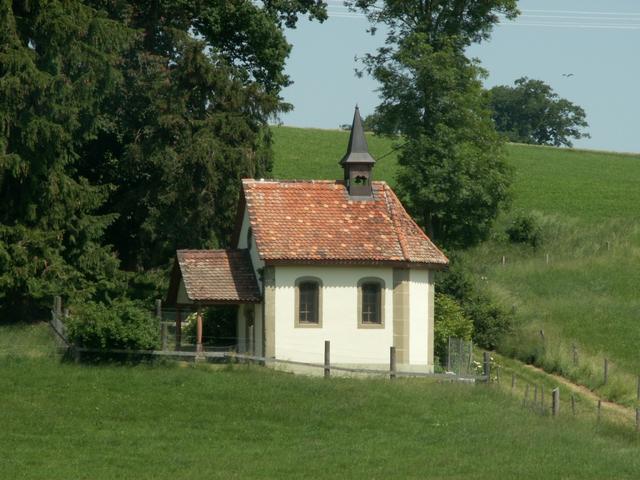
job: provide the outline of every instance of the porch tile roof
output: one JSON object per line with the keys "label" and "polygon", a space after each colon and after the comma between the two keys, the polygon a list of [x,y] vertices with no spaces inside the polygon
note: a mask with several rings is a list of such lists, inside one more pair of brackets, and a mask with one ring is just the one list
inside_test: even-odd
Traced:
{"label": "porch tile roof", "polygon": [[259,302],[261,298],[248,250],[177,250],[177,260],[184,283],[187,295],[190,301],[208,303],[246,303]]}
{"label": "porch tile roof", "polygon": [[373,200],[351,200],[342,181],[285,181],[244,179],[243,190],[252,230],[260,257],[266,262],[271,262],[382,263],[400,263],[423,264],[435,267],[442,267],[448,265],[448,259],[431,241],[408,214],[390,187],[384,182],[373,182]]}

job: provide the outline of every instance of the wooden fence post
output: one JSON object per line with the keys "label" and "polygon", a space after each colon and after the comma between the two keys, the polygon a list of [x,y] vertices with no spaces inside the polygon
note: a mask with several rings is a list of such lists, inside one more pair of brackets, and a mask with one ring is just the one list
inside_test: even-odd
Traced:
{"label": "wooden fence post", "polygon": [[254,325],[250,325],[248,328],[248,334],[249,338],[248,347],[248,351],[251,356],[255,356],[255,329]]}
{"label": "wooden fence post", "polygon": [[575,396],[572,392],[571,397],[571,407],[573,416],[577,415],[576,414],[576,407],[575,400]]}
{"label": "wooden fence post", "polygon": [[560,405],[560,392],[559,387],[556,387],[556,388],[552,390],[552,415],[553,417],[557,417],[559,413]]}
{"label": "wooden fence post", "polygon": [[447,358],[447,371],[451,371],[451,336],[449,336],[448,339]]}
{"label": "wooden fence post", "polygon": [[546,263],[548,266],[550,259],[549,253],[546,253]]}
{"label": "wooden fence post", "polygon": [[396,377],[396,347],[392,346],[390,348],[390,379],[395,379]]}
{"label": "wooden fence post", "polygon": [[486,378],[486,380],[488,383],[491,381],[490,376],[490,369],[491,371],[490,364],[490,353],[485,351],[483,354],[483,374]]}
{"label": "wooden fence post", "polygon": [[515,387],[516,381],[515,373],[512,373],[511,388],[512,392],[513,391]]}
{"label": "wooden fence post", "polygon": [[62,301],[60,296],[55,296],[54,299],[54,311],[55,315],[59,318],[62,314]]}
{"label": "wooden fence post", "polygon": [[599,423],[601,419],[601,401],[602,400],[598,399],[597,406],[597,422]]}
{"label": "wooden fence post", "polygon": [[636,408],[636,432],[640,432],[640,408]]}
{"label": "wooden fence post", "polygon": [[607,358],[605,358],[604,361],[603,372],[603,376],[604,384],[606,385],[608,381],[608,377],[609,363]]}
{"label": "wooden fence post", "polygon": [[166,323],[162,322],[161,323],[161,342],[162,350],[164,351],[168,350],[168,329]]}
{"label": "wooden fence post", "polygon": [[202,312],[201,307],[198,307],[196,317],[197,322],[196,341],[196,352],[200,353],[203,351],[202,338],[203,329],[202,320],[203,322],[202,316]]}
{"label": "wooden fence post", "polygon": [[573,362],[574,366],[577,366],[578,364],[578,353],[577,348],[575,344],[572,344]]}
{"label": "wooden fence post", "polygon": [[330,377],[330,342],[329,340],[325,340],[324,345],[324,375],[325,379]]}
{"label": "wooden fence post", "polygon": [[176,351],[180,351],[181,349],[182,319],[182,311],[180,307],[176,307],[176,326],[175,347]]}
{"label": "wooden fence post", "polygon": [[506,256],[503,255],[502,258],[502,265],[506,265]]}

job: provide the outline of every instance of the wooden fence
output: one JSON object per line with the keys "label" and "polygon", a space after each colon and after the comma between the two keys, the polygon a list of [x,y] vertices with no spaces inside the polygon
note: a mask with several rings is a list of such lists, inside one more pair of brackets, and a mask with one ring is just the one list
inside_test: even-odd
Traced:
{"label": "wooden fence", "polygon": [[[329,340],[324,342],[324,363],[302,362],[298,361],[238,353],[234,351],[210,351],[195,349],[195,351],[171,350],[168,347],[166,322],[160,322],[161,350],[104,349],[87,348],[75,345],[67,338],[64,323],[64,317],[69,314],[62,312],[60,297],[55,297],[50,324],[57,338],[61,339],[61,346],[66,347],[76,361],[80,361],[83,355],[117,355],[135,357],[156,357],[189,360],[196,362],[201,361],[215,360],[233,362],[241,361],[257,363],[263,365],[275,365],[282,364],[322,370],[325,377],[330,377],[333,372],[341,372],[367,375],[388,376],[391,380],[400,377],[424,377],[450,381],[473,382],[486,382],[489,378],[489,357],[485,355],[483,375],[458,375],[450,373],[436,373],[398,370],[397,365],[395,347],[391,346],[389,350],[389,369],[358,368],[332,364],[330,359],[331,345]],[[160,320],[160,315],[156,309],[156,314]]]}

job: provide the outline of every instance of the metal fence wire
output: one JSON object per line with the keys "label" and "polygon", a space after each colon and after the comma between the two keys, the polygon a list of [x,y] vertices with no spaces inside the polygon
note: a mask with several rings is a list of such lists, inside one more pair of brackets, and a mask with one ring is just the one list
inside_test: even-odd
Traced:
{"label": "metal fence wire", "polygon": [[458,375],[471,375],[478,374],[478,369],[481,368],[480,364],[473,361],[473,345],[472,341],[453,337],[449,337],[448,340],[447,347],[446,364],[441,366],[448,372],[452,372]]}

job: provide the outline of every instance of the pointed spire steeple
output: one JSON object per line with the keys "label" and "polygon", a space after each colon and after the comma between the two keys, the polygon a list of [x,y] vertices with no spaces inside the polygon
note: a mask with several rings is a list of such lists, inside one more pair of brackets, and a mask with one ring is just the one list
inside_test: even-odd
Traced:
{"label": "pointed spire steeple", "polygon": [[372,171],[375,161],[369,153],[368,148],[360,115],[358,106],[356,105],[347,151],[339,163],[344,168],[344,177],[345,185],[351,198],[362,199],[371,199],[373,195],[372,183]]}
{"label": "pointed spire steeple", "polygon": [[368,145],[365,137],[363,125],[358,106],[356,105],[353,119],[347,151],[341,160],[339,164],[345,166],[345,163],[367,163],[374,164],[375,161],[368,151]]}

